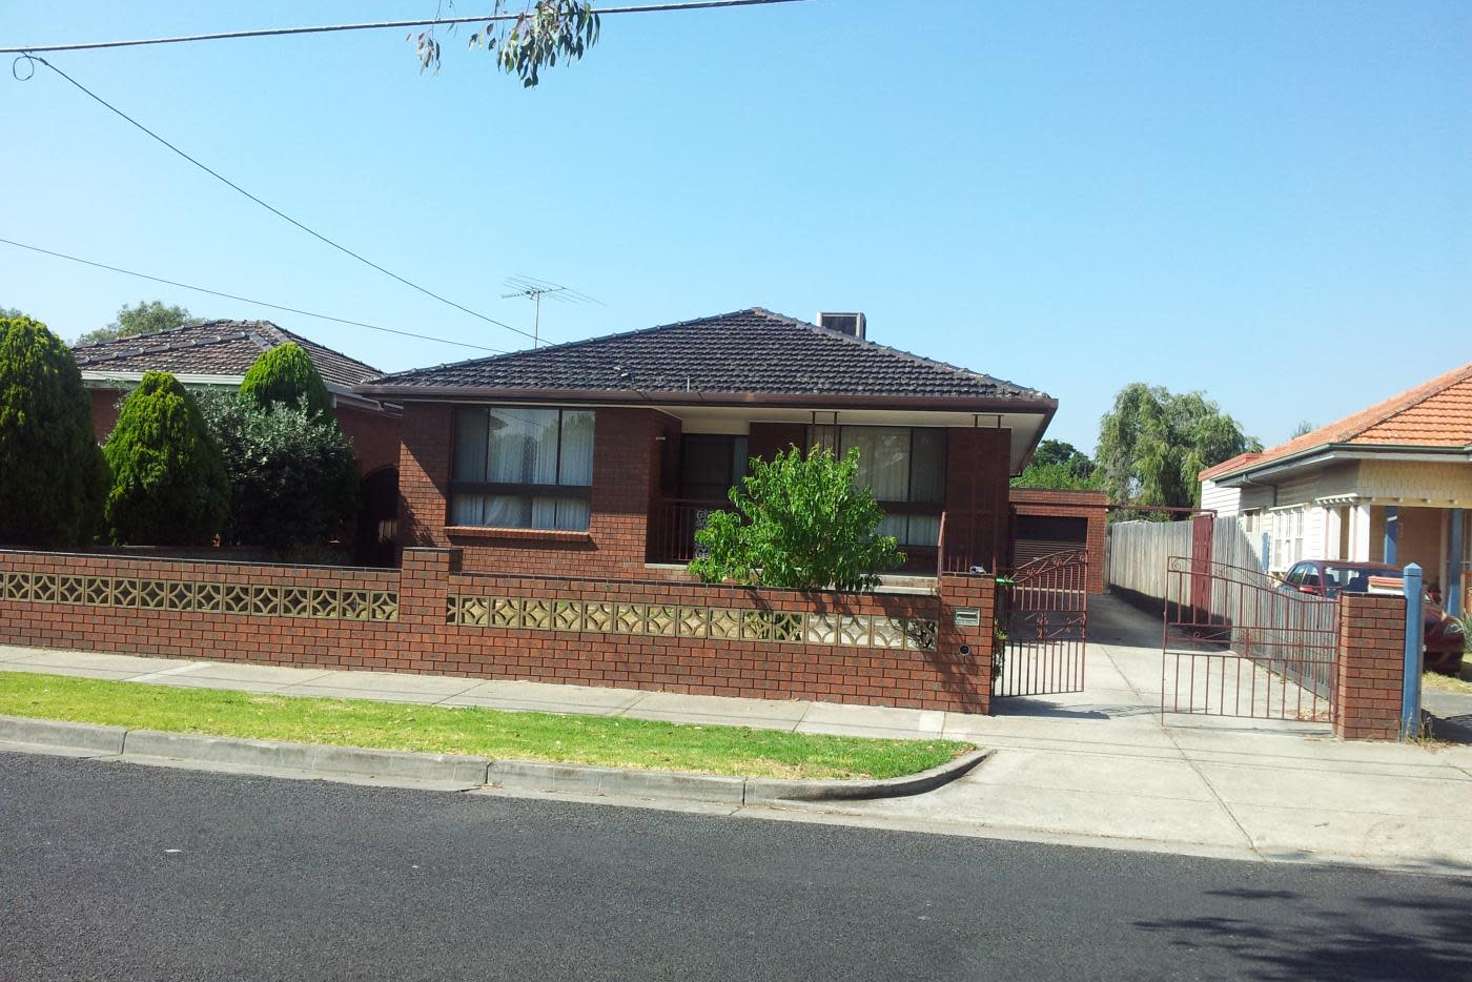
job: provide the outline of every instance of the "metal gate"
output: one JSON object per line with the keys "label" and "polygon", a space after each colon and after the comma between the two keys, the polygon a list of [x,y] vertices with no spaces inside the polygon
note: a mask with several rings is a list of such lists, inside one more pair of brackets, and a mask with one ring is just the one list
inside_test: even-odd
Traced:
{"label": "metal gate", "polygon": [[1172,556],[1167,560],[1162,659],[1161,713],[1238,717],[1320,723],[1331,723],[1338,638],[1338,600],[1301,593],[1258,570]]}
{"label": "metal gate", "polygon": [[1018,567],[1011,577],[998,577],[998,622],[1006,631],[1006,642],[996,645],[991,690],[998,697],[1052,694],[1083,691],[1087,630],[1087,550],[1069,550],[1046,555]]}

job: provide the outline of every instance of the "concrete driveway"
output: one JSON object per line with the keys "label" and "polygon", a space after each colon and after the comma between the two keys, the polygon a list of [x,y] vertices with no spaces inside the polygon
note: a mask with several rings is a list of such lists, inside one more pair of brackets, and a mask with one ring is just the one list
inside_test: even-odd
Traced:
{"label": "concrete driveway", "polygon": [[992,757],[964,779],[924,796],[854,804],[842,810],[849,814],[913,821],[965,831],[1060,840],[1109,838],[1159,848],[1270,859],[1348,860],[1415,869],[1472,872],[1472,836],[1467,835],[1466,817],[1472,810],[1472,748],[1340,742],[1319,724],[1161,715],[1161,623],[1110,596],[1092,600],[1084,693],[998,700],[994,717],[946,715],[944,734],[995,749]]}

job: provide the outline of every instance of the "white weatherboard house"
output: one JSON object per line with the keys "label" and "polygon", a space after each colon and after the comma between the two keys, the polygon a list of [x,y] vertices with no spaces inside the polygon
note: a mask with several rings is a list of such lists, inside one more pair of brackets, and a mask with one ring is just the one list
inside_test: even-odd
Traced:
{"label": "white weatherboard house", "polygon": [[1246,453],[1201,472],[1202,508],[1214,510],[1219,520],[1234,518],[1267,568],[1281,573],[1300,560],[1335,559],[1422,565],[1428,588],[1445,596],[1449,609],[1462,609],[1472,551],[1466,511],[1472,508],[1472,364],[1468,364],[1352,415],[1260,453]]}

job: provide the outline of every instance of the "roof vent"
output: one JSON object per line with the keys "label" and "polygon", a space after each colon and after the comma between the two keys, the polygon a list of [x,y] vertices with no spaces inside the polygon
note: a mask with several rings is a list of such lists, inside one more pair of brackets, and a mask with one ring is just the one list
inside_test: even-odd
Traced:
{"label": "roof vent", "polygon": [[826,329],[860,339],[864,339],[866,335],[866,318],[862,312],[819,312],[817,316],[818,325]]}

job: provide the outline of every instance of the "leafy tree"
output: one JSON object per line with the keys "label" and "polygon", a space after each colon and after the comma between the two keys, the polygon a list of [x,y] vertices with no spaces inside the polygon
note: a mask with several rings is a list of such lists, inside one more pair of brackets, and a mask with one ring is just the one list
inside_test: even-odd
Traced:
{"label": "leafy tree", "polygon": [[211,432],[221,448],[230,488],[230,517],[223,536],[229,543],[265,547],[284,554],[299,547],[324,545],[351,522],[357,506],[358,475],[352,448],[333,417],[310,411],[302,405],[271,404],[264,407],[242,394],[218,392],[201,397],[201,408]]}
{"label": "leafy tree", "polygon": [[[514,20],[488,21],[484,28],[470,34],[468,42],[470,48],[485,48],[496,56],[499,67],[505,72],[518,75],[526,88],[539,84],[541,68],[555,66],[560,55],[565,61],[578,60],[599,40],[601,25],[590,0],[535,0],[526,3]],[[408,36],[415,42],[421,70],[439,69],[441,50],[434,28]],[[495,0],[492,17],[506,13],[507,0]]]}
{"label": "leafy tree", "polygon": [[707,554],[691,562],[689,569],[705,582],[732,581],[783,588],[857,590],[875,587],[880,572],[901,565],[905,560],[894,537],[876,534],[884,516],[871,491],[857,482],[859,451],[853,447],[840,461],[826,448],[815,447],[805,455],[795,447],[767,462],[753,457],[750,472],[728,495],[736,511],[714,513],[695,538]]}
{"label": "leafy tree", "polygon": [[1039,463],[1034,459],[1019,476],[1012,479],[1011,486],[1019,488],[1061,490],[1100,490],[1101,481],[1098,471],[1093,471],[1087,476],[1081,476],[1076,469],[1062,463]]}
{"label": "leafy tree", "polygon": [[1045,466],[1056,465],[1064,466],[1069,472],[1086,479],[1094,472],[1095,465],[1092,459],[1071,444],[1061,440],[1045,439],[1039,443],[1033,457],[1033,463]]}
{"label": "leafy tree", "polygon": [[1021,475],[1012,480],[1012,487],[1062,490],[1093,490],[1098,488],[1100,483],[1093,460],[1069,443],[1045,438],[1038,446],[1031,460]]}
{"label": "leafy tree", "polygon": [[1261,442],[1244,434],[1237,422],[1199,392],[1173,394],[1163,387],[1132,383],[1118,392],[1113,408],[1102,417],[1097,457],[1103,486],[1115,501],[1161,506],[1193,507],[1199,504],[1200,487],[1196,476],[1203,469],[1249,450],[1261,450]]}
{"label": "leafy tree", "polygon": [[160,300],[141,301],[133,306],[125,305],[119,309],[116,319],[107,326],[81,335],[76,342],[80,345],[96,343],[126,337],[155,333],[180,327],[195,321],[187,309],[180,306],[166,306]]}
{"label": "leafy tree", "polygon": [[240,390],[242,397],[262,407],[278,404],[292,406],[304,404],[315,414],[330,414],[332,402],[324,382],[305,350],[294,342],[288,342],[263,352],[245,374]]}
{"label": "leafy tree", "polygon": [[1296,438],[1306,435],[1314,430],[1316,426],[1310,421],[1304,420],[1299,422],[1290,435],[1290,439]]}
{"label": "leafy tree", "polygon": [[229,501],[229,485],[221,454],[207,428],[194,397],[168,372],[148,372],[123,402],[116,426],[103,449],[112,476],[105,504],[105,518],[115,542],[157,545],[189,545],[207,543],[224,525]]}
{"label": "leafy tree", "polygon": [[69,347],[41,323],[22,315],[0,319],[0,543],[44,547],[73,546],[88,543],[100,509],[103,486],[98,450],[92,433],[89,399]]}
{"label": "leafy tree", "polygon": [[0,320],[6,320],[26,316],[23,311],[17,308],[5,307],[0,307]]}

